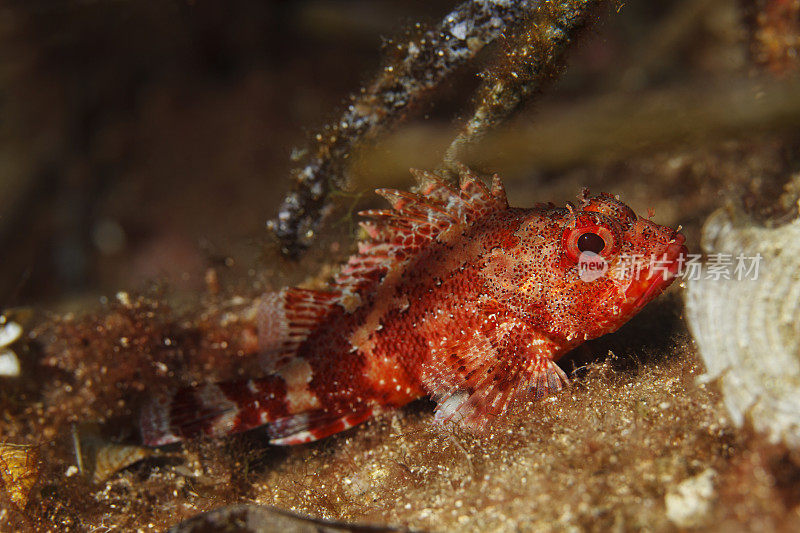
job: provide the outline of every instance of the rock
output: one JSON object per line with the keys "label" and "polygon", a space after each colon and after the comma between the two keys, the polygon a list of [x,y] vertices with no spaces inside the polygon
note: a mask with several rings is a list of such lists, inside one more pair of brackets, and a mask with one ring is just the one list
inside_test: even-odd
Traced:
{"label": "rock", "polygon": [[169,533],[197,533],[211,531],[222,531],[234,533],[264,533],[280,531],[282,533],[334,533],[351,532],[372,533],[404,531],[393,527],[345,523],[322,520],[295,514],[279,509],[267,506],[251,505],[236,505],[221,508],[200,515],[180,523],[169,530]]}
{"label": "rock", "polygon": [[7,347],[17,341],[22,333],[22,327],[18,324],[14,322],[7,322],[5,316],[0,315],[0,376],[11,377],[18,377],[20,374],[20,362],[15,352]]}
{"label": "rock", "polygon": [[19,377],[21,370],[19,360],[15,352],[9,349],[0,348],[0,376],[9,377]]}
{"label": "rock", "polygon": [[713,482],[717,472],[709,468],[698,475],[682,482],[668,492],[665,497],[666,511],[667,518],[679,527],[685,528],[701,526],[707,519],[715,493]]}

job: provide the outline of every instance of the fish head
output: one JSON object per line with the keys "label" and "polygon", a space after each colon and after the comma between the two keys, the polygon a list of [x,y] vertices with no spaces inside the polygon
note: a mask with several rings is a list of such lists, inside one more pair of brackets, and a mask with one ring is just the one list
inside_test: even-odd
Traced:
{"label": "fish head", "polygon": [[656,223],[637,214],[615,196],[604,193],[596,196],[584,198],[580,208],[575,208],[565,217],[561,240],[560,266],[569,285],[576,288],[573,308],[584,317],[581,333],[584,338],[594,338],[617,328],[637,313],[648,303],[660,294],[676,279],[688,254],[684,237],[678,229]]}
{"label": "fish head", "polygon": [[687,254],[684,236],[676,229],[655,223],[638,215],[616,197],[606,193],[591,197],[585,194],[579,206],[569,204],[566,209],[549,206],[531,210],[514,235],[519,239],[503,250],[503,256],[484,270],[495,290],[494,298],[527,318],[529,322],[548,334],[550,338],[567,348],[617,329],[667,288],[676,279]]}

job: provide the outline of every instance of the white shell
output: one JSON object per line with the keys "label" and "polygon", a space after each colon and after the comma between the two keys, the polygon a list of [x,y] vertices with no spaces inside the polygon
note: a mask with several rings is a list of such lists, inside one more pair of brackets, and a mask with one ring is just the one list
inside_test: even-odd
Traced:
{"label": "white shell", "polygon": [[9,345],[16,341],[22,335],[22,327],[18,324],[14,322],[5,322],[4,317],[0,322],[0,347],[4,347]]}
{"label": "white shell", "polygon": [[20,362],[15,352],[9,349],[4,348],[0,348],[0,377],[18,377],[21,371]]}
{"label": "white shell", "polygon": [[757,275],[739,279],[730,267],[730,279],[710,279],[708,262],[698,277],[687,276],[686,317],[707,371],[707,379],[719,379],[726,407],[735,423],[741,426],[747,417],[757,431],[766,433],[773,441],[784,441],[791,446],[800,447],[800,218],[782,227],[770,228],[755,226],[726,210],[720,210],[711,215],[703,227],[702,245],[707,254],[732,253],[734,266],[738,254],[749,257],[762,256]]}
{"label": "white shell", "polygon": [[21,509],[25,508],[32,488],[36,482],[39,474],[39,459],[37,447],[26,445],[19,445],[0,442],[0,491],[4,492],[13,503]]}
{"label": "white shell", "polygon": [[82,474],[95,483],[103,483],[119,471],[137,462],[154,455],[155,451],[153,449],[135,445],[118,444],[108,441],[99,435],[97,427],[93,424],[86,424],[79,427],[73,425],[73,441],[78,469]]}

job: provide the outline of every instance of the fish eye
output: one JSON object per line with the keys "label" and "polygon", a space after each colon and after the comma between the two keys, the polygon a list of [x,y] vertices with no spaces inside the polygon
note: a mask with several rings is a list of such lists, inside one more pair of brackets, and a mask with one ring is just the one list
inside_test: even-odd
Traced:
{"label": "fish eye", "polygon": [[604,239],[596,233],[592,232],[585,232],[580,235],[577,240],[577,248],[582,252],[592,252],[598,254],[600,254],[606,245]]}
{"label": "fish eye", "polygon": [[602,255],[608,259],[612,257],[619,251],[620,241],[619,233],[611,224],[607,224],[600,220],[601,214],[584,214],[578,216],[573,224],[565,228],[562,238],[562,246],[568,258],[572,261],[577,263],[582,253],[589,252]]}

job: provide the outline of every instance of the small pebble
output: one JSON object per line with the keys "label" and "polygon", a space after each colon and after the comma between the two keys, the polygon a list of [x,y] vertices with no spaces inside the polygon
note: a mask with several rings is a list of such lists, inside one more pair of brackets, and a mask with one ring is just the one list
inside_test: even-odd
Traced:
{"label": "small pebble", "polygon": [[21,370],[19,359],[11,349],[0,349],[0,377],[19,377]]}
{"label": "small pebble", "polygon": [[0,317],[0,347],[8,346],[17,340],[22,335],[22,327],[18,324],[14,322],[6,322],[4,317]]}
{"label": "small pebble", "polygon": [[709,468],[697,476],[687,479],[671,489],[665,497],[666,511],[667,518],[677,526],[683,528],[697,527],[704,524],[708,516],[715,494],[713,482],[717,472]]}

